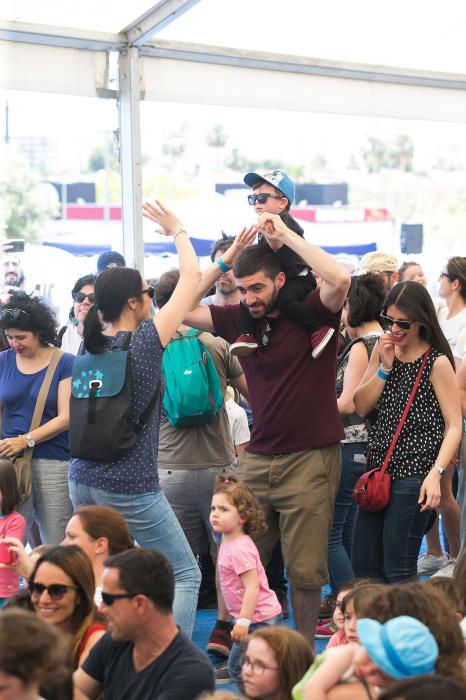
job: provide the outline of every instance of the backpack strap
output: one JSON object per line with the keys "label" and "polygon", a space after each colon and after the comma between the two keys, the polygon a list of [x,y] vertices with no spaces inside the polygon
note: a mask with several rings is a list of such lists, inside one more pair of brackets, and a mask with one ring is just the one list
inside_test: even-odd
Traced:
{"label": "backpack strap", "polygon": [[155,406],[159,393],[161,382],[161,376],[160,374],[155,391],[149,403],[146,408],[143,412],[139,417],[134,425],[133,430],[138,436],[146,426],[148,421]]}

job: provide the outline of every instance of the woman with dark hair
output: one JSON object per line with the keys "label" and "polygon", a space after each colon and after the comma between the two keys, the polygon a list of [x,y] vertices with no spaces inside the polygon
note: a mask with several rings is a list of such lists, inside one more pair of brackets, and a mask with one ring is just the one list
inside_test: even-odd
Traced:
{"label": "woman with dark hair", "polygon": [[[373,348],[383,331],[379,321],[384,299],[384,284],[381,276],[375,273],[366,274],[352,277],[349,292],[342,311],[342,320],[351,341],[339,355],[336,380],[337,402],[345,433],[345,439],[341,442],[342,454],[342,469],[339,487],[335,502],[334,518],[328,546],[328,563],[331,593],[323,602],[321,614],[332,605],[342,584],[355,579],[351,563],[352,540],[356,507],[352,501],[352,493],[355,482],[364,470],[365,456],[370,422],[375,420],[375,410],[365,420],[355,413],[353,395],[367,368]],[[322,638],[333,635],[333,629],[326,620],[316,632]]]}
{"label": "woman with dark hair", "polygon": [[[180,267],[180,279],[171,298],[155,317],[152,316],[154,291],[137,270],[126,268],[105,269],[97,278],[95,286],[95,305],[89,310],[84,325],[84,345],[86,352],[99,353],[118,347],[131,332],[129,352],[132,378],[131,411],[130,420],[135,422],[153,399],[161,375],[162,357],[165,348],[192,305],[200,279],[200,273],[195,253],[180,221],[160,203],[144,207],[162,227],[165,235],[172,235],[178,251]],[[142,546],[158,550],[168,558],[174,570],[176,585],[174,610],[177,622],[183,631],[190,636],[193,628],[200,577],[199,569],[184,534],[159,485],[157,466],[158,438],[160,419],[160,394],[145,427],[139,435],[134,445],[113,461],[103,461],[75,458],[71,460],[70,479],[70,493],[74,506],[86,504],[99,504],[114,508],[123,515],[135,540]]]}
{"label": "woman with dark hair", "polygon": [[66,547],[60,546],[54,547],[42,555],[36,563],[29,579],[29,590],[32,603],[38,616],[72,637],[72,660],[74,669],[81,665],[94,645],[105,634],[105,627],[98,621],[96,608],[94,602],[95,581],[91,563],[86,554],[78,546],[73,545]]}
{"label": "woman with dark hair", "polygon": [[94,305],[94,288],[96,277],[93,273],[78,278],[71,292],[74,303],[69,316],[69,323],[65,328],[60,331],[61,341],[60,347],[65,351],[76,355],[82,342],[84,329],[84,321],[89,310]]}
{"label": "woman with dark hair", "polygon": [[395,285],[386,298],[381,321],[387,329],[374,348],[368,368],[354,395],[355,410],[360,416],[367,416],[378,403],[378,417],[369,435],[369,452],[368,469],[381,468],[421,369],[420,383],[388,464],[391,486],[390,500],[386,508],[374,512],[358,509],[355,527],[352,563],[356,575],[377,578],[392,583],[417,577],[417,559],[425,530],[429,520],[429,510],[438,507],[440,499],[440,480],[457,449],[461,436],[461,414],[452,352],[440,328],[430,296],[425,288],[417,282],[406,281]]}
{"label": "woman with dark hair", "polygon": [[452,679],[439,675],[428,674],[398,681],[393,684],[379,696],[379,700],[439,700],[439,698],[445,698],[445,700],[466,700],[466,689],[464,685]]}
{"label": "woman with dark hair", "polygon": [[14,458],[28,449],[33,449],[31,464],[32,496],[21,506],[20,511],[27,521],[27,537],[34,519],[38,524],[42,542],[56,545],[63,539],[66,525],[72,513],[67,484],[69,456],[68,432],[71,379],[73,355],[62,353],[54,372],[41,421],[37,428],[30,430],[36,402],[50,362],[55,358],[57,340],[55,316],[50,307],[42,300],[19,291],[11,293],[7,302],[0,309],[0,328],[4,328],[11,349],[0,353],[0,402],[2,414],[0,449],[0,458]]}

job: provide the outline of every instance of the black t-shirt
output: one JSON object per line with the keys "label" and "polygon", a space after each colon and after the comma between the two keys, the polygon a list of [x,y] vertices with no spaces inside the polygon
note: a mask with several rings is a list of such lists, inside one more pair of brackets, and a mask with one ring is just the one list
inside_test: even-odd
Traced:
{"label": "black t-shirt", "polygon": [[205,691],[213,691],[215,687],[212,665],[204,654],[187,638],[180,632],[163,653],[143,670],[136,673],[133,662],[133,644],[129,642],[117,642],[112,640],[111,633],[107,633],[94,646],[82,667],[87,674],[104,685],[104,698],[111,700],[193,700]]}

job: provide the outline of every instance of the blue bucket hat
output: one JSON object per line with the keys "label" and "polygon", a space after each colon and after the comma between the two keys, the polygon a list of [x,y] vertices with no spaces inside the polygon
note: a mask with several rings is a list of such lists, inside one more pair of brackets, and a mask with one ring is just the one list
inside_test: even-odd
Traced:
{"label": "blue bucket hat", "polygon": [[401,616],[392,619],[382,625],[377,621],[364,618],[357,621],[357,631],[360,642],[364,647],[370,657],[382,671],[396,679],[400,679],[423,674],[434,672],[439,652],[437,642],[427,627],[417,619],[407,616]]}
{"label": "blue bucket hat", "polygon": [[294,183],[286,173],[280,170],[275,170],[262,173],[248,172],[243,179],[244,183],[250,187],[253,187],[262,180],[279,189],[288,200],[290,205],[293,204],[295,195],[295,187]]}

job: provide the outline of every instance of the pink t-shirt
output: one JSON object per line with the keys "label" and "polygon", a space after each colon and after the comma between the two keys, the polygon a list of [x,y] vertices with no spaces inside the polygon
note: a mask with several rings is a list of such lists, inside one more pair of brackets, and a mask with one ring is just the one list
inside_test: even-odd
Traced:
{"label": "pink t-shirt", "polygon": [[244,535],[233,541],[221,544],[218,556],[218,567],[221,590],[229,613],[236,621],[240,615],[245,589],[240,575],[256,568],[259,580],[259,594],[256,609],[252,619],[252,623],[265,622],[281,613],[281,607],[276,595],[269,587],[267,579],[257,548],[249,535]]}
{"label": "pink t-shirt", "polygon": [[[26,521],[22,515],[15,511],[6,516],[0,516],[0,540],[6,537],[14,537],[23,540],[26,527]],[[12,596],[15,592],[19,590],[19,576],[14,570],[4,569],[0,569],[0,598],[7,598]]]}
{"label": "pink t-shirt", "polygon": [[339,630],[331,636],[327,644],[326,649],[342,645],[348,644],[348,641],[345,635],[343,630]]}

